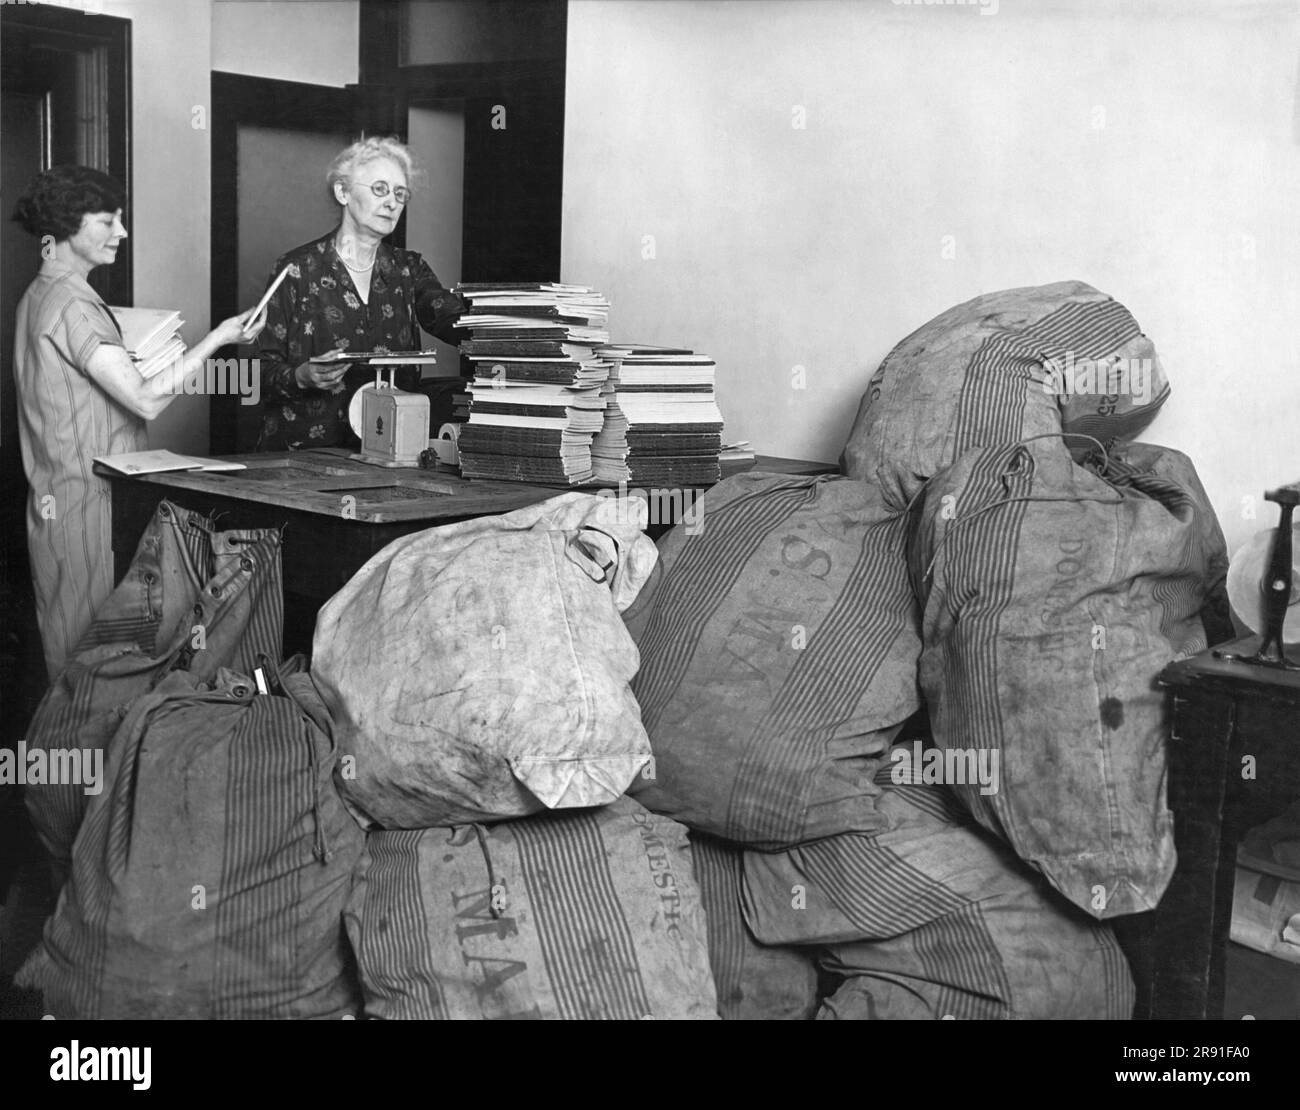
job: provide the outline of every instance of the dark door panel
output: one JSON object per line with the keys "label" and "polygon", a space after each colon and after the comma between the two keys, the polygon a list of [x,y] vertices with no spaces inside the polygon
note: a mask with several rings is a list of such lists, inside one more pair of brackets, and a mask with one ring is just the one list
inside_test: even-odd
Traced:
{"label": "dark door panel", "polygon": [[[212,158],[211,315],[214,323],[255,304],[264,289],[269,270],[279,255],[334,228],[340,216],[325,184],[325,172],[337,152],[363,134],[400,133],[392,124],[392,101],[359,94],[356,90],[214,72],[212,76]],[[253,450],[258,426],[258,406],[243,405],[239,396],[210,397],[210,452],[219,455]],[[256,358],[254,346],[223,349],[219,357]],[[389,240],[401,246],[405,233],[405,216]]]}
{"label": "dark door panel", "polygon": [[[129,206],[123,217],[130,231],[129,92],[130,21],[47,6],[0,4],[0,213],[0,746],[13,747],[23,735],[47,682],[36,622],[26,541],[27,483],[21,460],[13,363],[16,305],[41,264],[41,243],[10,220],[17,198],[36,174],[56,164],[78,163],[107,172],[127,188]],[[12,876],[20,865],[31,869],[35,840],[27,824],[19,789],[0,789],[0,902],[5,901]],[[123,243],[115,263],[92,271],[89,282],[111,304],[132,305],[132,264],[129,238]],[[22,949],[7,935],[0,958],[0,988]]]}

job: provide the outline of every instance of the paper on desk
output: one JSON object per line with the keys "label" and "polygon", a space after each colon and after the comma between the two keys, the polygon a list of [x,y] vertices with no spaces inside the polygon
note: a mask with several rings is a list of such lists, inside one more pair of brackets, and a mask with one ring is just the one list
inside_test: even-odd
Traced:
{"label": "paper on desk", "polygon": [[233,471],[246,469],[245,464],[229,460],[205,457],[180,455],[164,449],[94,457],[94,462],[126,475],[146,474],[188,470],[217,471]]}

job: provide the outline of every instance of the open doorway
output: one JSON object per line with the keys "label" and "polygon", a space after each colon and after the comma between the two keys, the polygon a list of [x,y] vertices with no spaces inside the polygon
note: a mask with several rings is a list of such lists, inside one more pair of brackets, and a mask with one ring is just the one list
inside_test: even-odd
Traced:
{"label": "open doorway", "polygon": [[[34,175],[54,165],[73,163],[91,166],[113,176],[126,187],[129,202],[131,182],[129,155],[130,21],[35,4],[0,5],[0,205],[0,408],[0,746],[14,748],[23,735],[47,682],[35,614],[26,541],[27,486],[20,453],[13,365],[15,309],[40,264],[40,244],[10,219],[15,201]],[[14,878],[20,863],[38,857],[17,790],[0,789],[0,902],[9,908],[16,896]],[[131,240],[124,240],[115,264],[94,270],[89,282],[109,304],[132,305]],[[12,935],[0,935],[0,995],[26,945]],[[42,896],[28,883],[28,897]],[[6,933],[14,914],[4,915]],[[131,227],[129,208],[123,219]]]}

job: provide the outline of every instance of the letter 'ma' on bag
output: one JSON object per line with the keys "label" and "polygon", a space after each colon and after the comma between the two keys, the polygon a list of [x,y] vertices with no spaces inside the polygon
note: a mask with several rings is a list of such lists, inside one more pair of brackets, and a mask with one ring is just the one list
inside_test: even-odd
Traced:
{"label": "letter 'ma' on bag", "polygon": [[498,824],[489,830],[472,826],[372,832],[347,911],[347,928],[359,962],[368,1016],[377,1018],[559,1020],[716,1019],[716,997],[708,963],[706,927],[684,828],[625,797],[606,807],[539,814]]}

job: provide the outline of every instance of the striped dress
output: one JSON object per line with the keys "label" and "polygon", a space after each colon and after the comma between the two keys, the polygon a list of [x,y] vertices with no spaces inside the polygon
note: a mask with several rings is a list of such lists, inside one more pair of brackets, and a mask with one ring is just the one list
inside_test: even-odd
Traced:
{"label": "striped dress", "polygon": [[37,615],[48,673],[53,680],[113,587],[110,483],[92,473],[94,456],[147,449],[145,422],[118,404],[85,373],[88,360],[100,344],[122,345],[122,337],[109,310],[84,278],[62,262],[47,259],[17,306],[14,362],[21,451],[29,485],[27,527]]}

